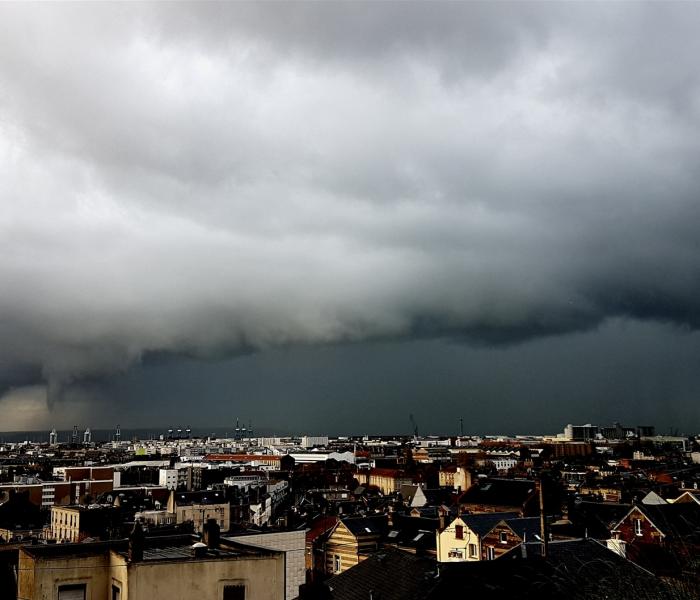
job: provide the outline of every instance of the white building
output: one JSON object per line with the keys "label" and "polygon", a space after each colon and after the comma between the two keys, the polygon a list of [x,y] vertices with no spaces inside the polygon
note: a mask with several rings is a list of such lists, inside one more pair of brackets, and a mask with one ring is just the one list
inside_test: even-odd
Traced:
{"label": "white building", "polygon": [[177,489],[178,483],[178,469],[159,469],[159,485],[165,487],[170,490]]}
{"label": "white building", "polygon": [[250,487],[257,487],[266,483],[268,479],[267,476],[257,473],[243,473],[231,476],[224,478],[224,485],[239,488],[246,490]]}
{"label": "white building", "polygon": [[324,447],[328,445],[329,441],[328,436],[302,436],[301,441],[301,446],[304,448],[311,448],[316,446],[320,446]]}

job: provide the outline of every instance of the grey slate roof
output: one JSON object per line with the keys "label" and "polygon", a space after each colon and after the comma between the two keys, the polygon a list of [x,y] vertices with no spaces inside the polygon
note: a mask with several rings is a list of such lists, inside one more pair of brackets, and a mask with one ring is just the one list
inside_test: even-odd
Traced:
{"label": "grey slate roof", "polygon": [[436,565],[434,560],[416,556],[399,550],[387,549],[370,556],[359,564],[327,581],[326,586],[331,592],[332,600],[368,600],[371,596],[383,600],[419,600],[426,597],[435,584]]}
{"label": "grey slate roof", "polygon": [[469,528],[476,534],[481,537],[487,534],[497,524],[502,520],[515,519],[519,517],[519,514],[515,512],[498,512],[496,513],[486,513],[471,515],[464,515],[460,517]]}

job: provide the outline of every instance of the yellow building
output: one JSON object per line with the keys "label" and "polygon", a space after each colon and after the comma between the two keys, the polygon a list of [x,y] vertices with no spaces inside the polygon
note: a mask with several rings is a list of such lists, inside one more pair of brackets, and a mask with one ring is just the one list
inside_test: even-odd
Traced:
{"label": "yellow building", "polygon": [[394,493],[400,490],[402,485],[412,485],[413,479],[401,471],[396,469],[382,468],[374,468],[368,472],[358,473],[358,480],[369,486],[376,486],[382,493],[386,495]]}
{"label": "yellow building", "polygon": [[465,562],[482,560],[483,556],[489,554],[482,551],[483,539],[501,520],[518,517],[518,513],[486,513],[488,514],[468,515],[456,518],[443,529],[436,532],[436,542],[437,558],[439,562]]}
{"label": "yellow building", "polygon": [[383,516],[375,516],[371,517],[351,517],[343,519],[337,523],[330,533],[323,547],[325,572],[329,574],[338,574],[356,565],[372,553],[378,551],[381,538],[387,527],[387,518]]}
{"label": "yellow building", "polygon": [[140,527],[129,542],[125,540],[106,542],[36,546],[25,546],[19,552],[18,597],[24,600],[155,600],[159,599],[178,600],[204,599],[219,600],[284,600],[285,592],[284,553],[230,542],[218,543],[218,532],[208,544],[194,543],[191,536],[173,536],[144,540]]}

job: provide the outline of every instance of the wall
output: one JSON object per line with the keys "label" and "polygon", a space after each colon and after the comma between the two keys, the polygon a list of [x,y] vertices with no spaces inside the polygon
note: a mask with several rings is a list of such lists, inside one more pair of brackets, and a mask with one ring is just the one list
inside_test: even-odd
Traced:
{"label": "wall", "polygon": [[306,531],[278,532],[231,537],[227,538],[243,544],[253,545],[264,548],[282,551],[286,553],[286,600],[291,600],[299,596],[299,586],[305,583],[306,579],[305,550],[305,541]]}
{"label": "wall", "polygon": [[[437,558],[439,562],[467,562],[480,560],[481,552],[481,545],[479,537],[466,526],[463,520],[456,518],[442,531],[438,531],[436,540]],[[456,536],[456,526],[463,526],[463,538],[459,540]],[[476,544],[476,549],[475,556],[470,556],[469,551],[469,544]],[[461,557],[449,555],[456,550],[461,551],[462,555]]]}
{"label": "wall", "polygon": [[339,572],[343,572],[366,558],[368,554],[377,550],[379,546],[380,537],[379,534],[369,534],[357,537],[340,521],[328,539],[325,545],[325,569],[327,573],[332,574],[336,573],[334,565],[334,556],[340,556],[341,566]]}
{"label": "wall", "polygon": [[128,593],[122,595],[122,600],[189,600],[193,599],[220,600],[223,596],[223,585],[228,584],[246,584],[246,600],[284,600],[284,555],[280,554],[272,557],[248,557],[236,560],[212,559],[166,562],[147,562],[131,564],[128,569]]}
{"label": "wall", "polygon": [[121,591],[121,600],[190,600],[194,598],[205,600],[222,600],[224,583],[246,584],[246,600],[284,600],[284,555],[280,553],[272,556],[249,556],[232,559],[221,559],[211,558],[144,562],[127,565],[126,560],[122,554],[104,549],[101,553],[80,556],[73,553],[59,556],[35,558],[28,553],[20,552],[18,597],[24,600],[55,600],[59,584],[87,584],[87,600],[110,600],[112,584],[118,585]]}
{"label": "wall", "polygon": [[109,567],[109,559],[106,553],[86,556],[76,556],[54,557],[50,560],[39,558],[35,559],[24,552],[20,552],[18,583],[18,598],[29,600],[55,600],[57,596],[58,586],[63,584],[86,583],[87,589],[86,600],[105,600],[108,581]]}
{"label": "wall", "polygon": [[193,520],[195,531],[200,532],[204,523],[211,518],[216,519],[222,532],[228,531],[230,526],[230,506],[227,502],[220,504],[199,504],[176,506],[176,521],[178,524]]}
{"label": "wall", "polygon": [[[652,525],[641,511],[634,509],[615,530],[619,533],[619,538],[629,543],[639,543],[662,544],[663,539],[659,531]],[[642,520],[642,536],[636,535],[634,521],[636,519]]]}
{"label": "wall", "polygon": [[[513,548],[521,544],[522,540],[507,525],[500,523],[495,526],[491,531],[482,538],[482,560],[488,559],[487,548],[492,547],[495,559]],[[501,543],[501,533],[505,534],[506,541]]]}

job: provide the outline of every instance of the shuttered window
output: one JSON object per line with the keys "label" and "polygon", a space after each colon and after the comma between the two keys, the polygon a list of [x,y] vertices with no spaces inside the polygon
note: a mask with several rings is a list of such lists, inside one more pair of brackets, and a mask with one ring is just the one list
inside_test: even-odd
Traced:
{"label": "shuttered window", "polygon": [[58,587],[58,600],[86,600],[86,584],[78,584],[76,585],[62,585]]}
{"label": "shuttered window", "polygon": [[223,592],[223,600],[245,600],[245,585],[225,585]]}

